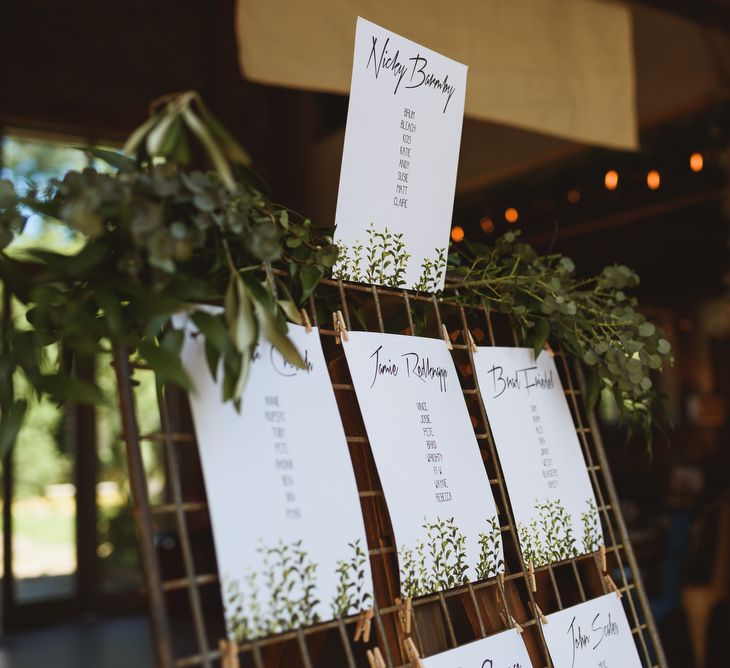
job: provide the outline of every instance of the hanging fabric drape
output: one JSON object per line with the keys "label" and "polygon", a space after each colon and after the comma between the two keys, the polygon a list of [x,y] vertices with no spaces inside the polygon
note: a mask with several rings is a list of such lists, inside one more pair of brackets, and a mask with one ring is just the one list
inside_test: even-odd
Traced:
{"label": "hanging fabric drape", "polygon": [[241,70],[246,78],[267,84],[345,94],[349,92],[356,16],[361,16],[469,66],[466,116],[539,132],[584,143],[627,149],[637,147],[637,132],[631,16],[629,8],[623,4],[600,0],[456,0],[447,2],[368,0],[238,0],[236,24]]}

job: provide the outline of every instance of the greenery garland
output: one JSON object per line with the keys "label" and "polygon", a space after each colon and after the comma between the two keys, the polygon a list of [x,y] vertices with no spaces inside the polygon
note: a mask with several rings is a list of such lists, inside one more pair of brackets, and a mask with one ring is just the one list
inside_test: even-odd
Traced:
{"label": "greenery garland", "polygon": [[587,408],[592,411],[598,398],[613,405],[631,426],[639,426],[650,445],[652,441],[654,408],[661,405],[659,394],[653,385],[652,374],[673,362],[671,346],[663,332],[638,311],[638,300],[626,292],[639,284],[639,277],[624,265],[607,266],[599,275],[583,278],[575,277],[575,266],[571,259],[559,254],[540,255],[528,244],[519,242],[519,231],[512,231],[498,238],[492,246],[466,241],[460,246],[452,247],[446,289],[453,299],[511,314],[521,340],[539,353],[549,338],[559,341],[565,349],[588,367]]}
{"label": "greenery garland", "polygon": [[[191,386],[179,358],[184,335],[169,327],[172,315],[197,303],[223,303],[225,312],[218,317],[199,309],[191,317],[205,336],[208,362],[214,376],[222,359],[224,400],[239,401],[260,329],[290,362],[303,367],[303,360],[286,335],[287,319],[299,321],[298,308],[337,259],[337,251],[326,231],[271,201],[266,185],[249,169],[247,154],[210,114],[197,95],[191,93],[170,99],[131,137],[125,149],[132,157],[98,149],[84,149],[117,168],[114,174],[89,169],[69,172],[43,193],[32,188],[21,197],[9,181],[0,181],[0,279],[5,297],[0,355],[0,453],[14,441],[27,407],[26,399],[15,397],[14,375],[23,374],[32,388],[58,401],[105,402],[100,390],[72,374],[75,355],[93,355],[120,344],[151,366],[160,382],[172,381],[187,389]],[[71,255],[24,247],[20,255],[9,244],[23,226],[28,211],[54,219],[84,239],[79,251]],[[197,148],[217,169],[208,173],[187,169]],[[275,277],[271,271],[263,282],[261,269],[276,261],[288,270],[286,277]],[[21,314],[14,318],[8,312],[14,303]]]}
{"label": "greenery garland", "polygon": [[[197,94],[192,92],[160,100],[148,121],[132,134],[122,154],[94,148],[82,149],[115,167],[115,174],[90,169],[69,172],[42,193],[32,187],[21,196],[9,181],[0,181],[0,281],[4,296],[0,337],[0,455],[14,442],[28,403],[16,395],[14,378],[21,373],[38,394],[47,394],[57,401],[106,402],[99,388],[74,376],[74,356],[97,354],[119,345],[151,366],[160,383],[171,381],[187,389],[191,386],[179,360],[183,334],[170,327],[172,315],[197,303],[222,303],[222,315],[194,309],[191,317],[205,338],[208,363],[213,376],[222,367],[223,399],[239,402],[255,344],[261,331],[291,363],[304,364],[286,334],[287,320],[299,322],[299,306],[310,296],[321,278],[330,273],[339,253],[327,230],[273,202],[267,187],[251,169],[248,155],[206,108]],[[670,346],[661,333],[636,310],[636,301],[623,293],[639,281],[626,267],[610,267],[587,281],[574,278],[572,261],[559,255],[539,256],[510,232],[491,247],[467,242],[450,255],[446,295],[469,304],[480,304],[513,314],[523,338],[539,350],[550,334],[591,368],[591,406],[602,387],[612,392],[620,409],[650,431],[654,392],[649,374],[671,358]],[[80,237],[80,250],[69,255],[26,246],[18,252],[11,243],[23,228],[28,212],[52,218]],[[190,168],[207,160],[215,170],[205,173]],[[272,262],[285,270],[283,276],[271,272]]]}

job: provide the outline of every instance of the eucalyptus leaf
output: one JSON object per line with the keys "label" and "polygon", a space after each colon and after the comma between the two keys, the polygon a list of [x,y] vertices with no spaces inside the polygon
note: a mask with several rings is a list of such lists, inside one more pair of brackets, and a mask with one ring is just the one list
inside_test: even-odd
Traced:
{"label": "eucalyptus leaf", "polygon": [[645,322],[639,325],[638,331],[639,335],[643,337],[648,337],[652,336],[655,332],[656,328],[654,324],[650,322]]}
{"label": "eucalyptus leaf", "polygon": [[286,315],[289,320],[297,324],[302,324],[302,319],[301,314],[299,310],[294,303],[294,302],[289,299],[278,299],[278,304]]}
{"label": "eucalyptus leaf", "polygon": [[211,314],[205,311],[197,310],[191,314],[191,319],[200,332],[204,334],[207,343],[211,344],[220,354],[225,352],[229,344],[228,334],[224,323],[221,316]]}
{"label": "eucalyptus leaf", "polygon": [[139,147],[145,139],[147,135],[158,122],[161,116],[160,112],[149,117],[143,124],[142,124],[130,135],[125,144],[122,152],[129,155],[133,155],[137,154]]}
{"label": "eucalyptus leaf", "polygon": [[226,296],[225,308],[230,338],[236,350],[243,354],[249,354],[251,347],[256,343],[258,336],[258,329],[251,298],[248,288],[238,274],[232,274],[230,279],[229,286]]}
{"label": "eucalyptus leaf", "polygon": [[121,305],[118,298],[112,290],[105,286],[98,286],[94,291],[95,300],[103,312],[111,333],[115,335],[121,335],[124,331],[124,318]]}
{"label": "eucalyptus leaf", "polygon": [[0,413],[0,458],[4,458],[14,443],[24,419],[27,408],[27,401],[20,399],[11,404],[8,408],[7,411],[3,409]]}
{"label": "eucalyptus leaf", "polygon": [[231,168],[220,148],[207,129],[196,115],[189,108],[183,110],[182,116],[186,124],[197,137],[203,145],[214,167],[227,187],[232,190],[236,189],[236,185]]}
{"label": "eucalyptus leaf", "polygon": [[300,303],[303,303],[312,294],[323,274],[321,269],[312,265],[305,265],[300,270],[302,293],[300,299]]}
{"label": "eucalyptus leaf", "polygon": [[221,357],[221,350],[214,345],[212,343],[210,338],[206,338],[205,345],[205,352],[206,360],[211,376],[215,382],[217,381],[218,373],[218,369]]}
{"label": "eucalyptus leaf", "polygon": [[601,388],[601,379],[598,372],[594,371],[589,376],[587,385],[586,404],[586,408],[589,413],[592,413],[595,407]]}
{"label": "eucalyptus leaf", "polygon": [[77,149],[91,155],[96,158],[115,168],[121,173],[130,173],[135,170],[136,164],[134,160],[123,153],[108,149],[92,146],[76,146]]}
{"label": "eucalyptus leaf", "polygon": [[544,348],[550,335],[551,330],[549,321],[545,318],[541,318],[536,321],[534,332],[533,352],[536,358],[537,358]]}
{"label": "eucalyptus leaf", "polygon": [[110,406],[112,401],[103,393],[99,387],[92,383],[70,375],[64,372],[59,372],[52,374],[44,375],[40,380],[40,388],[59,404],[67,401],[85,404]]}
{"label": "eucalyptus leaf", "polygon": [[256,315],[262,330],[263,335],[282,355],[291,364],[301,369],[305,369],[305,364],[299,352],[289,338],[284,333],[280,332],[273,315],[258,302],[255,303]]}
{"label": "eucalyptus leaf", "polygon": [[192,390],[192,384],[190,379],[183,367],[178,355],[163,347],[157,345],[148,341],[144,341],[139,344],[139,353],[154,371],[160,383],[173,382],[183,389],[188,390]]}
{"label": "eucalyptus leaf", "polygon": [[180,117],[179,112],[166,112],[149,132],[146,137],[146,150],[148,155],[152,157],[162,155],[161,150],[165,140],[166,136],[175,123],[179,121]]}
{"label": "eucalyptus leaf", "polygon": [[221,142],[223,149],[231,160],[247,167],[251,166],[252,160],[248,154],[235,138],[201,102],[199,106],[202,118],[205,123],[210,129],[212,135]]}

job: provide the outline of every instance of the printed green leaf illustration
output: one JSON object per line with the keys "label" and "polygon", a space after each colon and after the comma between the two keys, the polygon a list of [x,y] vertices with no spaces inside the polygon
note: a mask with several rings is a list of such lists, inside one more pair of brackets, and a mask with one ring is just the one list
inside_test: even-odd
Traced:
{"label": "printed green leaf illustration", "polygon": [[477,577],[481,580],[491,577],[504,570],[504,564],[502,556],[502,550],[501,531],[497,516],[487,519],[488,531],[479,535],[480,554],[477,566]]}
{"label": "printed green leaf illustration", "polygon": [[337,592],[330,605],[334,617],[344,617],[369,607],[371,596],[370,592],[364,590],[365,580],[365,565],[368,558],[366,552],[360,547],[360,540],[347,544],[354,553],[348,561],[342,560],[338,561],[336,571],[339,577],[338,581]]}
{"label": "printed green leaf illustration", "polygon": [[[321,621],[316,609],[320,602],[317,597],[318,585],[317,581],[319,565],[311,560],[301,540],[287,544],[280,540],[274,547],[261,546],[258,550],[261,556],[261,567],[248,572],[243,579],[245,588],[239,580],[228,577],[224,577],[223,588],[225,602],[227,631],[229,636],[241,642],[311,625]],[[330,605],[334,617],[353,614],[369,606],[371,595],[366,589],[365,570],[367,555],[357,540],[347,545],[353,551],[349,559],[338,561],[335,572],[338,577],[337,592]]]}
{"label": "printed green leaf illustration", "polygon": [[[339,251],[337,262],[333,269],[333,278],[341,280],[372,283],[393,287],[403,287],[406,285],[405,274],[412,255],[405,250],[406,246],[403,233],[392,233],[386,226],[382,232],[375,229],[372,223],[367,231],[368,236],[367,243],[363,244],[359,240],[349,247],[341,242],[337,243]],[[436,248],[435,259],[425,258],[421,266],[422,271],[414,290],[435,292],[443,278],[446,268],[447,261],[445,248]]]}
{"label": "printed green leaf illustration", "polygon": [[589,509],[585,512],[581,513],[581,520],[583,528],[583,549],[584,553],[589,553],[597,551],[603,543],[603,537],[601,528],[600,519],[594,500],[590,499],[588,502]]}
{"label": "printed green leaf illustration", "polygon": [[578,542],[574,534],[571,514],[566,511],[561,501],[558,499],[553,501],[535,502],[535,508],[537,515],[525,523],[519,522],[517,526],[520,543],[525,562],[531,562],[537,567],[595,551],[603,544],[603,538],[598,511],[592,498],[586,501],[588,509],[581,514],[583,533],[581,540],[582,549],[578,549]]}
{"label": "printed green leaf illustration", "polygon": [[446,248],[435,248],[436,259],[424,258],[421,267],[421,274],[417,282],[414,286],[414,290],[421,292],[436,292],[443,277],[447,265]]}
{"label": "printed green leaf illustration", "polygon": [[404,598],[415,597],[463,585],[473,580],[491,577],[503,569],[501,533],[497,517],[495,516],[486,520],[487,530],[478,536],[480,551],[476,562],[467,555],[466,537],[457,526],[453,517],[445,520],[438,517],[432,522],[424,521],[425,538],[416,542],[415,547],[402,546],[399,551],[401,586],[401,593]]}

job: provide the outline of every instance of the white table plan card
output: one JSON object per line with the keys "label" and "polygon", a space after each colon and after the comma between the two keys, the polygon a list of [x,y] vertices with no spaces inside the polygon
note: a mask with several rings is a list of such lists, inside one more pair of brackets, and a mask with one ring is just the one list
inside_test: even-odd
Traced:
{"label": "white table plan card", "polygon": [[495,635],[472,642],[442,653],[423,659],[424,668],[530,668],[532,664],[521,636],[516,629],[508,629]]}
{"label": "white table plan card", "polygon": [[474,356],[476,375],[496,446],[516,524],[524,560],[538,566],[597,551],[603,543],[603,534],[596,502],[574,425],[553,358],[547,351],[542,351],[536,360],[532,349],[504,347],[479,347]]}
{"label": "white table plan card", "polygon": [[229,636],[240,642],[359,612],[373,605],[373,591],[367,542],[353,468],[317,329],[307,332],[303,327],[289,324],[289,335],[307,365],[303,370],[290,365],[266,339],[257,343],[239,414],[231,403],[221,401],[220,375],[215,383],[206,364],[204,337],[195,335],[194,325],[188,323],[182,361],[194,384],[190,401],[205,482]]}
{"label": "white table plan card", "polygon": [[391,519],[398,553],[402,597],[409,598],[487,578],[504,571],[501,533],[495,503],[451,355],[442,339],[351,331],[343,346]]}
{"label": "white table plan card", "polygon": [[641,668],[642,665],[624,608],[620,600],[613,592],[546,616],[549,623],[543,625],[542,629],[549,653],[555,668]]}
{"label": "white table plan card", "polygon": [[340,248],[340,255],[333,271],[334,278],[433,292],[444,287],[447,250],[451,224],[464,108],[467,67],[363,19],[357,18],[352,78],[335,222],[335,240]]}

